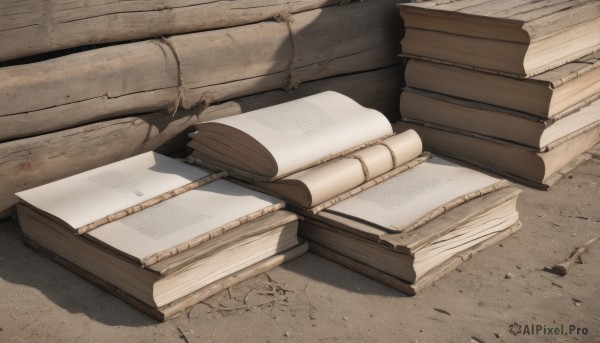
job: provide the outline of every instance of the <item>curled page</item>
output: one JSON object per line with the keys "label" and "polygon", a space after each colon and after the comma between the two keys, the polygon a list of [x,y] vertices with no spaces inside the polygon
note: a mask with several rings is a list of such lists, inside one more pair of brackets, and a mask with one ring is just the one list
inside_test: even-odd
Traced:
{"label": "curled page", "polygon": [[191,135],[195,142],[190,145],[198,153],[208,159],[265,177],[279,177],[304,168],[316,162],[363,144],[391,134],[393,129],[384,115],[374,110],[365,108],[346,96],[332,91],[328,91],[311,96],[239,115],[198,124],[196,133]]}

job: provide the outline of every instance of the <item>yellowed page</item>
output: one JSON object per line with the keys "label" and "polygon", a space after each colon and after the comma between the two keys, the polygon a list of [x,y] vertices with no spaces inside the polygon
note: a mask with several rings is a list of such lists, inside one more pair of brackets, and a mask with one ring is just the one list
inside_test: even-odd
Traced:
{"label": "yellowed page", "polygon": [[270,151],[277,162],[278,168],[277,176],[284,175],[329,156],[392,133],[392,127],[384,115],[374,110],[365,108],[346,96],[332,91],[328,91],[297,100],[234,116],[215,120],[210,122],[219,123],[239,129],[254,138]]}
{"label": "yellowed page", "polygon": [[[417,133],[412,129],[383,140],[384,145],[380,144],[365,148],[349,155],[293,174],[282,180],[296,180],[302,182],[311,195],[313,206],[320,204],[371,179],[383,174],[418,157],[422,152],[422,143]],[[365,163],[366,173],[361,163]],[[391,157],[393,152],[395,159]]]}
{"label": "yellowed page", "polygon": [[74,228],[80,227],[179,187],[183,186],[193,181],[210,175],[210,173],[198,168],[153,152],[148,152],[98,168],[22,192],[16,194],[19,199],[49,214],[58,218]]}
{"label": "yellowed page", "polygon": [[400,231],[414,223],[433,210],[465,194],[493,185],[501,180],[455,164],[437,157],[430,160],[335,205],[325,210],[331,212],[365,221],[386,228]]}
{"label": "yellowed page", "polygon": [[139,261],[147,257],[171,248],[214,230],[224,225],[240,218],[276,204],[281,203],[279,199],[257,192],[224,180],[218,180],[187,192],[119,220],[102,226],[85,234]]}

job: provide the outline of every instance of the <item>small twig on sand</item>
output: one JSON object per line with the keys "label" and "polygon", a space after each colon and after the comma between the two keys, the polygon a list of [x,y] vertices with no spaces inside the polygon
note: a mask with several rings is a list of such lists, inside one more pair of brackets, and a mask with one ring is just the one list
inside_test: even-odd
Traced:
{"label": "small twig on sand", "polygon": [[183,338],[186,343],[191,343],[191,342],[184,331],[178,326],[176,326],[177,329],[180,333],[180,338]]}
{"label": "small twig on sand", "polygon": [[247,305],[250,294],[254,291],[256,290],[253,287],[246,295],[244,298],[244,304]]}
{"label": "small twig on sand", "polygon": [[204,301],[200,301],[200,303],[201,303],[208,306],[213,309],[217,308],[217,307],[209,303]]}
{"label": "small twig on sand", "polygon": [[262,303],[256,304],[250,306],[248,305],[233,307],[223,307],[217,309],[220,311],[232,311],[239,310],[243,309],[248,310],[253,307],[258,307],[271,303],[275,304],[275,299],[273,299]]}
{"label": "small twig on sand", "polygon": [[587,251],[591,245],[597,240],[600,239],[600,237],[596,237],[588,241],[583,245],[574,251],[564,262],[557,264],[550,268],[546,267],[545,270],[562,276],[566,275],[571,267],[580,256]]}

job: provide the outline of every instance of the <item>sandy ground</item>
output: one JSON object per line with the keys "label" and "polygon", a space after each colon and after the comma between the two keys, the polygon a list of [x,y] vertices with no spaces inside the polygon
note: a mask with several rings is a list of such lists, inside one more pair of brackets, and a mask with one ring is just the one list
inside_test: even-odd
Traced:
{"label": "sandy ground", "polygon": [[[14,221],[0,223],[0,342],[230,342],[478,342],[567,341],[600,342],[600,241],[584,256],[585,264],[576,264],[567,276],[561,277],[543,271],[543,267],[556,263],[567,257],[574,248],[600,233],[600,158],[587,162],[558,183],[549,193],[524,188],[519,203],[523,229],[513,236],[479,254],[417,296],[410,297],[309,253],[283,266],[221,293],[188,310],[180,317],[165,323],[158,323],[46,258],[22,245],[20,231]],[[567,332],[571,324],[587,331],[587,335],[510,335],[509,325],[515,322],[521,325],[540,325],[552,328],[563,325]]]}

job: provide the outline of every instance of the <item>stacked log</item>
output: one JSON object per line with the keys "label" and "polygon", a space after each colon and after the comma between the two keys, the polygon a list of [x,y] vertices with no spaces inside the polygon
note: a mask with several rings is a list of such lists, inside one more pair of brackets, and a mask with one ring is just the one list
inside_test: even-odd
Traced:
{"label": "stacked log", "polygon": [[0,128],[0,140],[11,139],[45,133],[96,121],[125,115],[164,109],[176,103],[181,90],[184,108],[199,104],[203,105],[284,87],[304,82],[341,74],[374,69],[397,63],[398,37],[400,30],[398,15],[393,12],[393,1],[371,1],[308,11],[289,17],[287,22],[271,21],[225,29],[175,36],[165,40],[151,40],[96,49],[37,63],[0,68]]}
{"label": "stacked log", "polygon": [[[279,103],[330,89],[346,94],[365,106],[377,108],[391,117],[398,113],[397,97],[400,86],[397,52],[401,27],[394,0],[370,0],[287,15],[281,14],[274,20],[240,26],[109,46],[33,63],[0,68],[0,158],[0,218],[9,215],[15,202],[14,193],[151,150],[168,154],[185,149],[187,135],[195,123]],[[322,6],[348,1],[291,1],[257,0],[222,2],[188,0],[187,3],[201,3],[205,6],[272,3],[265,15],[284,10],[304,10],[305,6]],[[226,26],[242,23],[239,18],[221,22],[214,18],[210,20]],[[265,16],[254,16],[250,21],[261,20]]]}
{"label": "stacked log", "polygon": [[293,91],[273,91],[241,98],[219,105],[210,106],[200,114],[195,110],[180,109],[172,117],[162,111],[109,120],[51,133],[7,142],[0,144],[0,175],[4,176],[0,183],[0,218],[5,217],[11,213],[16,200],[14,193],[34,187],[148,151],[154,150],[168,155],[185,148],[188,140],[187,135],[193,128],[194,123],[210,120],[281,103],[327,90],[334,90],[355,99],[364,106],[375,108],[389,116],[395,115],[398,111],[397,97],[399,93],[399,67],[394,66],[373,71],[334,77],[303,84]]}
{"label": "stacked log", "polygon": [[144,39],[164,35],[171,35],[244,25],[269,19],[280,13],[296,13],[332,5],[343,3],[343,0],[257,0],[220,1],[204,0],[155,0],[133,1],[93,0],[80,1],[60,0],[45,1],[23,0],[0,3],[0,44],[3,48],[0,52],[0,61],[39,54],[47,52],[94,44]]}

